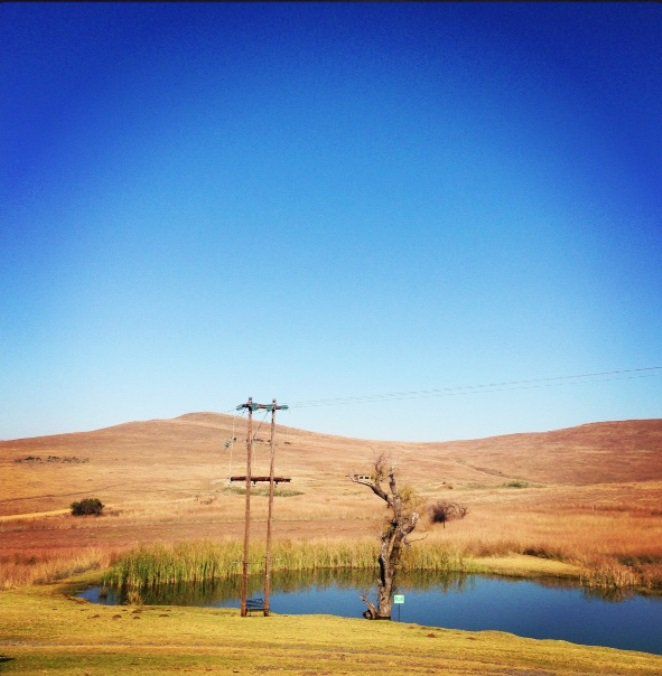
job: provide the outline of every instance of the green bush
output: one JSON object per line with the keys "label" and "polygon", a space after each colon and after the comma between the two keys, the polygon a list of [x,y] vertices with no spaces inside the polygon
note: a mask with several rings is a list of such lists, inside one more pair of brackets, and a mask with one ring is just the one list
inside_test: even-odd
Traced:
{"label": "green bush", "polygon": [[503,484],[503,487],[508,488],[514,488],[518,489],[523,488],[527,488],[531,486],[528,482],[521,480],[514,480],[516,481],[511,481],[507,483]]}
{"label": "green bush", "polygon": [[104,506],[100,500],[96,498],[86,498],[82,500],[71,503],[71,513],[75,516],[84,516],[88,515],[101,516]]}

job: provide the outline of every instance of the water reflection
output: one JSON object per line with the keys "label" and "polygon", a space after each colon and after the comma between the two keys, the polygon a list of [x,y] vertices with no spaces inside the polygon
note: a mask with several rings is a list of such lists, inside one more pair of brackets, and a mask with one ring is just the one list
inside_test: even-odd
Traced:
{"label": "water reflection", "polygon": [[[373,593],[377,584],[376,571],[349,569],[322,569],[314,571],[287,571],[273,572],[273,594],[304,594],[331,588],[342,590],[356,590],[358,598],[364,593]],[[241,581],[239,574],[231,577],[207,582],[156,586],[142,590],[140,596],[146,605],[215,606],[225,605],[239,600]],[[480,581],[493,580],[513,585],[522,584],[531,584],[531,580],[498,576],[455,573],[442,574],[425,571],[416,571],[399,575],[398,593],[422,592],[462,593],[472,591]],[[127,604],[127,591],[95,588],[86,592],[93,595],[89,600],[111,605]],[[631,590],[612,590],[579,588],[589,598],[619,602],[636,596]],[[578,589],[577,582],[556,578],[536,578],[535,584],[552,589]],[[257,574],[249,578],[249,596],[261,596],[263,591],[263,579]]]}
{"label": "water reflection", "polygon": [[[528,637],[560,639],[578,643],[662,653],[662,599],[584,589],[569,581],[550,578],[535,580],[473,575],[441,575],[420,572],[401,575],[398,592],[405,595],[405,604],[397,607],[395,619],[431,626],[470,630],[501,630]],[[376,571],[320,570],[313,572],[280,572],[273,575],[272,611],[281,614],[329,614],[359,619],[364,609],[360,594],[376,588]],[[142,591],[143,603],[161,605],[192,605],[212,607],[239,607],[240,577],[235,575],[229,579],[198,585],[168,585]],[[100,587],[85,590],[81,596],[91,601],[108,604],[124,603],[127,597],[118,590],[110,590],[103,599]],[[249,590],[252,597],[263,596],[261,575],[250,577]]]}

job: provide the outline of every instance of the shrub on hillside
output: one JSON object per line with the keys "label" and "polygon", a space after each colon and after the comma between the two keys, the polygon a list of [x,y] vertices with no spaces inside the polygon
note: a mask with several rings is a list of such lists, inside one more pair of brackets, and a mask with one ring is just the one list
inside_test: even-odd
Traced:
{"label": "shrub on hillside", "polygon": [[73,502],[71,505],[71,513],[75,516],[84,516],[89,515],[100,516],[104,508],[103,502],[96,498],[87,498],[80,501]]}
{"label": "shrub on hillside", "polygon": [[516,489],[527,488],[531,486],[528,482],[520,480],[514,480],[503,484],[503,487],[508,488],[518,488]]}
{"label": "shrub on hillside", "polygon": [[468,511],[467,507],[458,503],[451,502],[443,500],[439,500],[429,506],[429,512],[431,523],[441,523],[445,528],[446,522],[456,519],[461,519],[465,517]]}

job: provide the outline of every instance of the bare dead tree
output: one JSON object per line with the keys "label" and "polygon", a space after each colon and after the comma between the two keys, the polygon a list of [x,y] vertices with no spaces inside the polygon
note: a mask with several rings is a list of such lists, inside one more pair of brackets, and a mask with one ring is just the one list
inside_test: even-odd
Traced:
{"label": "bare dead tree", "polygon": [[366,593],[362,598],[368,607],[363,616],[370,619],[390,619],[392,612],[393,595],[395,590],[396,576],[402,552],[402,546],[407,544],[407,536],[415,529],[419,519],[419,513],[413,510],[413,496],[411,491],[398,488],[395,469],[388,461],[385,455],[381,454],[374,462],[373,469],[369,475],[361,474],[350,475],[350,479],[355,483],[367,486],[376,495],[386,503],[389,513],[381,539],[381,547],[379,557],[378,605],[376,606],[369,600]]}

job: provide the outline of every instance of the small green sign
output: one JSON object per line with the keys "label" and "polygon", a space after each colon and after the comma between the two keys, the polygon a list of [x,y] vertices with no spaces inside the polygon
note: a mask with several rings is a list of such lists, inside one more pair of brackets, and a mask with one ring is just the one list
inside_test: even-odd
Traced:
{"label": "small green sign", "polygon": [[393,598],[394,605],[395,604],[404,604],[405,602],[405,595],[401,594],[395,594]]}

